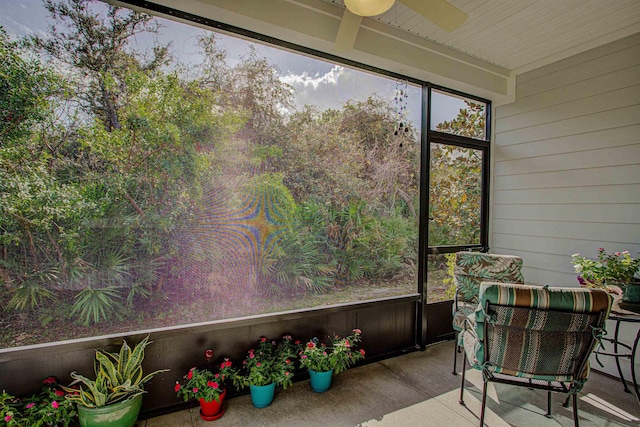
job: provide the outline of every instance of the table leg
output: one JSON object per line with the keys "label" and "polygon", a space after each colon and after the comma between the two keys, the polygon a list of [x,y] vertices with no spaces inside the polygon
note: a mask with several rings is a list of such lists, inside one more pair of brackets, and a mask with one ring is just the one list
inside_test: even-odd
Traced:
{"label": "table leg", "polygon": [[[626,381],[623,375],[620,364],[619,358],[617,355],[615,358],[616,365],[624,388],[625,393],[631,393],[627,386]],[[616,324],[613,343],[614,343],[614,353],[618,355],[618,339],[620,324],[620,320],[616,320]],[[633,367],[633,356],[632,359],[632,372],[634,372]],[[636,384],[635,381],[635,375],[634,378],[634,384]],[[636,338],[636,345],[637,343],[637,336]],[[635,344],[634,347],[635,349]],[[637,387],[636,390],[637,392]]]}
{"label": "table leg", "polygon": [[634,342],[630,360],[631,366],[631,372],[633,384],[637,399],[640,403],[640,393],[636,377],[635,367],[635,363],[637,351],[638,344],[640,339],[640,328],[636,335]]}

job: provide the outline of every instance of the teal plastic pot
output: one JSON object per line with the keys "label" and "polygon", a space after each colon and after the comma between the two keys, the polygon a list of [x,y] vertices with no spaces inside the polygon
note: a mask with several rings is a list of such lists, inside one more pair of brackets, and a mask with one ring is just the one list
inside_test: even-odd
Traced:
{"label": "teal plastic pot", "polygon": [[309,370],[310,378],[310,384],[313,391],[316,392],[321,393],[326,391],[330,388],[332,379],[333,370],[325,371],[319,371]]}
{"label": "teal plastic pot", "polygon": [[275,382],[265,386],[260,386],[250,385],[250,393],[252,404],[257,408],[263,408],[269,406],[272,402],[274,398],[275,390],[276,383]]}
{"label": "teal plastic pot", "polygon": [[89,408],[82,405],[78,405],[78,415],[81,427],[133,427],[137,420],[141,407],[143,395],[139,395],[134,398],[110,405],[94,408]]}

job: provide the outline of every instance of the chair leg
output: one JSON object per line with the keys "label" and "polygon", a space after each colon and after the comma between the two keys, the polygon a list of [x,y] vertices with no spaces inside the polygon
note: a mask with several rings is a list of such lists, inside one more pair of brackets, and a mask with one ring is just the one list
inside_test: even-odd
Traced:
{"label": "chair leg", "polygon": [[484,427],[484,420],[486,404],[487,390],[487,381],[483,381],[483,388],[482,403],[480,417],[480,427]]}
{"label": "chair leg", "polygon": [[577,404],[577,393],[574,393],[572,398],[573,408],[574,425],[575,427],[579,427],[578,409]]}
{"label": "chair leg", "polygon": [[460,405],[465,405],[463,397],[464,389],[466,365],[466,352],[463,351],[462,371],[461,378],[461,385],[459,401]]}
{"label": "chair leg", "polygon": [[547,400],[547,413],[544,415],[548,418],[552,418],[552,395],[551,391],[548,391]]}
{"label": "chair leg", "polygon": [[455,344],[454,345],[454,356],[453,369],[452,373],[453,375],[457,375],[456,369],[457,361],[457,353],[459,352],[458,339],[458,333],[456,330],[454,333]]}

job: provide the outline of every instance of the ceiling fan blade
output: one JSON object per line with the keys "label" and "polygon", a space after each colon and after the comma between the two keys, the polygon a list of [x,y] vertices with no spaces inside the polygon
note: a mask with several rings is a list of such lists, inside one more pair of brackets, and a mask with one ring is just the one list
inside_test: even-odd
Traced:
{"label": "ceiling fan blade", "polygon": [[345,8],[334,45],[334,51],[338,53],[343,53],[352,49],[354,45],[359,29],[361,23],[363,18],[351,12]]}
{"label": "ceiling fan blade", "polygon": [[431,21],[446,31],[450,32],[460,27],[467,19],[468,15],[459,9],[444,0],[397,0]]}

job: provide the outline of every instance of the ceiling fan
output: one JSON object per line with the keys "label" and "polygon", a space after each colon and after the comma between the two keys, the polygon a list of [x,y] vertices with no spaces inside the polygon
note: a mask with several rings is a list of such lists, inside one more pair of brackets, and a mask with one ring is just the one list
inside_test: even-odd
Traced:
{"label": "ceiling fan", "polygon": [[[387,11],[392,7],[396,0],[344,0],[345,8],[335,42],[334,46],[334,50],[339,53],[348,51],[352,49],[356,39],[363,17],[367,17],[379,15]],[[446,31],[450,32],[461,26],[467,18],[467,14],[444,0],[397,0],[434,23]]]}

